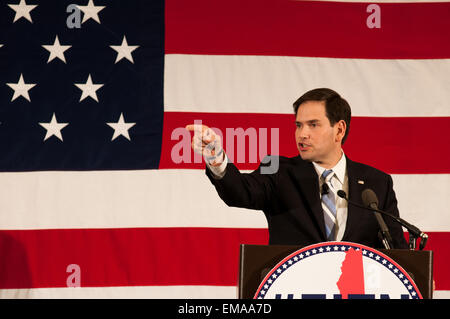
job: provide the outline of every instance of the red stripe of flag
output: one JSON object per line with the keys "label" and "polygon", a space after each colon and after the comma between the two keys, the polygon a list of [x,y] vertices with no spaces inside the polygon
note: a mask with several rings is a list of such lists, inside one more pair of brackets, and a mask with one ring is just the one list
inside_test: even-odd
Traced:
{"label": "red stripe of flag", "polygon": [[122,229],[72,229],[0,231],[0,251],[5,262],[0,263],[0,288],[23,288],[66,287],[67,278],[73,272],[66,272],[68,266],[74,264],[79,266],[81,287],[160,285],[206,285],[233,286],[237,285],[237,275],[239,256],[239,247],[240,243],[257,244],[266,244],[268,240],[267,230],[263,229],[182,228],[124,228]]}
{"label": "red stripe of flag", "polygon": [[195,0],[166,0],[166,37],[165,49],[167,53],[246,55],[305,56],[311,57],[413,59],[450,58],[450,42],[447,37],[450,32],[450,3],[379,3],[381,28],[368,28],[367,20],[374,10],[367,7],[373,3],[351,3],[284,0],[231,0],[227,1]]}
{"label": "red stripe of flag", "polygon": [[[141,286],[150,285],[203,285],[236,286],[238,280],[239,244],[266,244],[268,240],[267,229],[196,228],[126,228],[124,229],[66,229],[44,230],[20,230],[0,231],[0,247],[3,258],[9,262],[0,263],[0,288],[27,288],[66,287],[67,278],[73,273],[66,270],[68,266],[74,264],[79,266],[81,287]],[[447,244],[450,239],[450,232],[430,233],[427,249],[435,250],[434,269],[434,277],[436,281],[436,288],[440,290],[450,290],[450,275],[447,270],[450,259],[450,253],[447,248]]]}
{"label": "red stripe of flag", "polygon": [[[392,118],[370,117],[353,117],[351,124],[349,136],[344,146],[344,150],[350,159],[370,165],[391,174],[431,174],[450,173],[450,148],[444,145],[444,137],[449,136],[447,131],[450,126],[450,117],[410,117]],[[226,146],[227,128],[232,129],[242,128],[246,130],[253,127],[258,134],[261,128],[267,128],[268,135],[266,148],[268,153],[273,155],[294,156],[298,155],[294,138],[295,126],[295,118],[293,114],[221,113],[165,112],[164,117],[163,143],[160,168],[181,168],[204,169],[204,163],[194,163],[193,152],[191,156],[192,163],[176,163],[177,157],[173,158],[172,149],[183,140],[180,134],[172,136],[172,132],[198,120],[208,126],[218,128],[224,135],[223,145]],[[249,140],[247,137],[244,149],[246,153],[244,164],[237,161],[237,139],[235,139],[235,147],[233,151],[236,155],[234,162],[239,169],[256,169],[261,159],[257,152],[257,163],[251,163],[249,155]],[[279,152],[270,152],[272,141],[270,135],[271,128],[277,128],[279,132]],[[257,138],[264,139],[264,135],[257,135]],[[190,153],[190,139],[187,145]],[[232,152],[224,147],[228,154]],[[183,152],[174,152],[175,156]],[[256,144],[259,150],[259,140]]]}

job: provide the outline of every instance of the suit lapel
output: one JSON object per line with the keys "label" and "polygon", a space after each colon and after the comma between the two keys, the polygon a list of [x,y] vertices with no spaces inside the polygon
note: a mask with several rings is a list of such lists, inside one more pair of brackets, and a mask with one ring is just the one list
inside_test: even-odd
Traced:
{"label": "suit lapel", "polygon": [[294,169],[295,179],[298,187],[305,196],[305,200],[311,211],[314,219],[319,230],[322,241],[326,241],[325,223],[324,220],[323,211],[320,198],[319,189],[318,176],[314,167],[312,163],[303,161],[299,155],[297,159],[302,169]]}

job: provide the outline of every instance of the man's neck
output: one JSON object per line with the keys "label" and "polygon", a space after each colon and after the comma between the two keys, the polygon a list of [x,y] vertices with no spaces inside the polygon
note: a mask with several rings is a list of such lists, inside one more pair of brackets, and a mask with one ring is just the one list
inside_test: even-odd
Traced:
{"label": "man's neck", "polygon": [[322,167],[326,169],[330,169],[336,166],[336,165],[341,159],[344,153],[343,152],[342,148],[338,148],[340,149],[336,152],[336,155],[331,156],[330,159],[328,159],[324,161],[316,161],[315,163]]}

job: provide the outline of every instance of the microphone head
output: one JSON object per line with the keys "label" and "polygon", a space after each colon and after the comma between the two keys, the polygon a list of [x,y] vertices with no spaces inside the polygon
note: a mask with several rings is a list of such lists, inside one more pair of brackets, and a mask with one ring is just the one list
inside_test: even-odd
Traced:
{"label": "microphone head", "polygon": [[378,199],[374,191],[370,189],[365,189],[362,193],[362,199],[364,206],[369,207],[373,207],[371,206],[376,205],[377,208],[378,206]]}
{"label": "microphone head", "polygon": [[347,198],[345,191],[341,190],[338,190],[337,193],[338,196],[344,199],[348,199]]}

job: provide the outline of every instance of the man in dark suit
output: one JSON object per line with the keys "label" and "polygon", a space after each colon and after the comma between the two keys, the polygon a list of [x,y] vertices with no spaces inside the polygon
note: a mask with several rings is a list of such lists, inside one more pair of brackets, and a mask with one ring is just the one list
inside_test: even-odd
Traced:
{"label": "man in dark suit", "polygon": [[[333,90],[322,88],[306,92],[294,103],[295,123],[297,127],[295,134],[299,156],[291,158],[270,156],[264,159],[258,169],[248,174],[242,173],[229,161],[222,148],[220,137],[206,126],[198,127],[188,124],[187,129],[197,131],[192,142],[193,149],[204,156],[207,164],[206,174],[215,187],[219,195],[227,205],[252,209],[262,210],[267,218],[270,244],[299,245],[307,245],[330,240],[355,242],[376,248],[383,248],[383,244],[379,236],[379,225],[372,212],[350,205],[336,194],[341,189],[347,194],[349,199],[362,205],[361,193],[365,189],[372,189],[378,196],[379,208],[393,215],[398,216],[397,202],[391,176],[370,166],[352,161],[343,153],[342,146],[349,134],[351,110],[346,100]],[[393,248],[408,248],[401,226],[386,216],[384,219],[391,233]]]}

